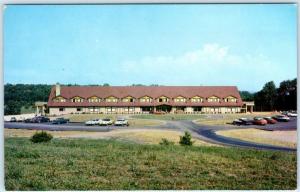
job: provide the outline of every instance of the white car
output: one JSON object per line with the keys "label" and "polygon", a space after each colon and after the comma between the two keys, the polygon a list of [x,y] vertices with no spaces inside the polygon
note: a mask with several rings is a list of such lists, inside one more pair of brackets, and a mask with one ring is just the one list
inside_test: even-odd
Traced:
{"label": "white car", "polygon": [[288,111],[287,116],[292,117],[297,117],[297,112],[293,111],[290,112],[289,113]]}
{"label": "white car", "polygon": [[114,125],[119,126],[123,126],[124,125],[129,126],[128,120],[121,118],[119,119],[117,119],[114,124]]}
{"label": "white car", "polygon": [[95,125],[100,124],[101,120],[102,119],[93,119],[95,120],[90,120],[86,122],[85,121],[85,125]]}
{"label": "white car", "polygon": [[106,118],[107,119],[102,119],[99,123],[99,125],[112,125],[113,123],[114,122],[110,119]]}

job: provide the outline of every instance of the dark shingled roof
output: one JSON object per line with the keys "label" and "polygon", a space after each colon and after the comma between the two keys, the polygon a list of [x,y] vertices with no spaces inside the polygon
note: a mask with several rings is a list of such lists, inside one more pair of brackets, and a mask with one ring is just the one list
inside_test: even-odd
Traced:
{"label": "dark shingled roof", "polygon": [[[163,104],[153,101],[150,103],[142,103],[138,101],[131,103],[118,102],[114,103],[101,102],[95,103],[89,103],[87,99],[92,96],[96,96],[103,99],[112,96],[119,98],[123,98],[129,96],[131,96],[138,99],[144,96],[148,96],[155,99],[161,96],[165,96],[171,99],[178,96],[182,96],[187,98],[191,98],[195,96],[199,96],[204,98],[205,100],[203,103],[192,103],[188,101],[184,103],[176,103],[172,100],[166,104],[176,106],[242,106],[242,101],[238,90],[236,86],[109,86],[105,87],[101,86],[61,86],[61,92],[60,96],[69,99],[78,96],[84,98],[85,100],[84,102],[78,103],[71,102],[67,100],[66,102],[53,102],[53,98],[55,98],[55,86],[53,86],[50,93],[48,103],[48,107],[58,107],[62,106],[67,107],[78,106],[154,106]],[[235,97],[238,99],[237,103],[227,103],[222,100],[219,102],[207,102],[206,99],[207,98],[212,96],[216,96],[222,99],[226,97],[231,96]]]}

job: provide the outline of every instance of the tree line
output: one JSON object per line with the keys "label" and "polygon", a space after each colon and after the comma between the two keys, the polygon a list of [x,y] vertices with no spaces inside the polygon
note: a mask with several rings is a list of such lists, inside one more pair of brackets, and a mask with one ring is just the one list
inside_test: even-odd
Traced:
{"label": "tree line", "polygon": [[[267,82],[259,92],[253,93],[246,91],[240,91],[240,94],[243,101],[255,101],[255,111],[262,111],[285,110],[296,110],[297,104],[297,80],[296,78],[292,80],[286,80],[281,82],[277,89],[273,81]],[[4,84],[4,115],[17,114],[21,114],[21,108],[28,108],[33,107],[36,101],[40,101],[47,102],[51,89],[53,85],[41,84]],[[89,85],[92,86],[110,86],[107,82],[102,85]],[[143,86],[145,85],[139,84],[133,84],[130,86]],[[67,84],[64,86],[73,86],[78,84]],[[151,85],[152,86],[161,86],[156,84]]]}

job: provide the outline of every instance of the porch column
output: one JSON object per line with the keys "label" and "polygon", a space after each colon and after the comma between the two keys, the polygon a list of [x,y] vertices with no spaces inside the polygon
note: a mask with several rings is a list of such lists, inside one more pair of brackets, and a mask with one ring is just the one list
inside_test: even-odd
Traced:
{"label": "porch column", "polygon": [[37,105],[36,107],[36,115],[40,114],[39,113],[39,109]]}

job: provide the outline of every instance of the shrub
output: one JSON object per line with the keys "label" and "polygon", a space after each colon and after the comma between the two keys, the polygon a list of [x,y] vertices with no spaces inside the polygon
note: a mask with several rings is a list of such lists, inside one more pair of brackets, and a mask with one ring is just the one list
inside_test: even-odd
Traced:
{"label": "shrub", "polygon": [[166,138],[162,138],[162,139],[159,144],[162,145],[166,145],[166,146],[170,145],[174,145],[174,142],[167,140]]}
{"label": "shrub", "polygon": [[44,131],[40,132],[37,132],[32,136],[30,140],[34,143],[47,142],[49,142],[53,137],[52,135]]}
{"label": "shrub", "polygon": [[185,146],[189,146],[193,145],[194,141],[191,140],[191,134],[188,132],[186,130],[184,136],[180,136],[180,139],[179,144]]}

